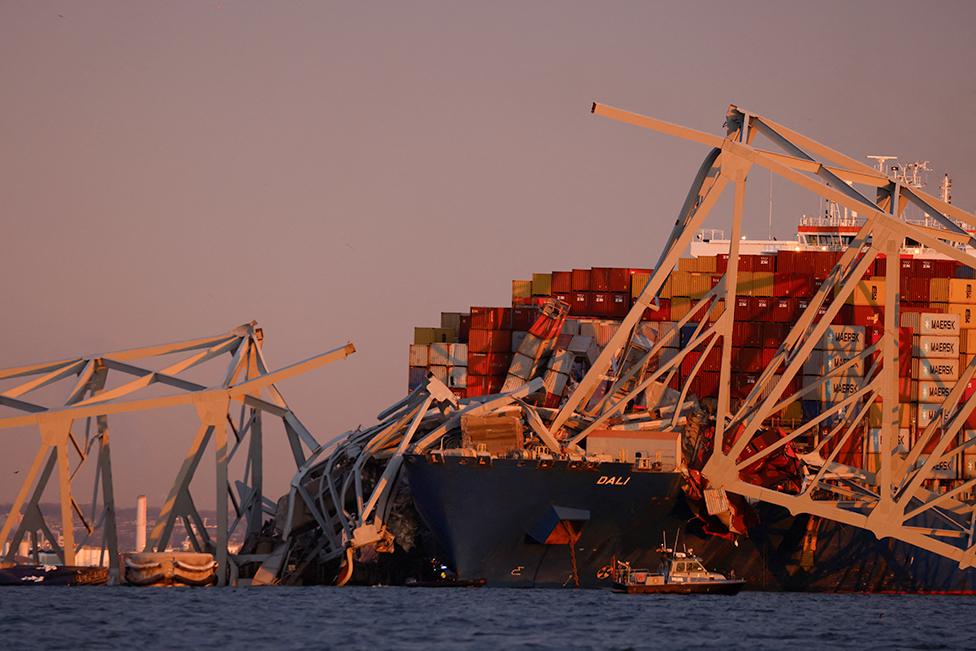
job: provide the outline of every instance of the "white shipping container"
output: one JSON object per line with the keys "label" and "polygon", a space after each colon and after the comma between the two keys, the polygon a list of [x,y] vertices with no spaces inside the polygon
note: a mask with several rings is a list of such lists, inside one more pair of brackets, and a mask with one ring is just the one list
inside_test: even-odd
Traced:
{"label": "white shipping container", "polygon": [[429,365],[434,366],[450,366],[450,344],[439,342],[429,344]]}
{"label": "white shipping container", "polygon": [[962,479],[976,479],[976,450],[968,449],[963,452],[963,460]]}
{"label": "white shipping container", "polygon": [[599,346],[605,347],[616,332],[619,327],[619,322],[613,321],[601,321],[596,324],[596,341]]}
{"label": "white shipping container", "polygon": [[912,378],[918,380],[926,380],[946,382],[955,382],[959,376],[959,362],[957,358],[934,359],[924,358],[920,359],[913,359],[912,368]]}
{"label": "white shipping container", "polygon": [[917,399],[919,403],[924,403],[929,404],[933,403],[940,404],[944,402],[952,390],[954,383],[931,381],[917,381]]}
{"label": "white shipping container", "polygon": [[555,372],[566,374],[568,375],[572,369],[574,361],[574,355],[568,351],[564,350],[559,350],[551,357],[548,366],[549,369]]}
{"label": "white shipping container", "polygon": [[843,375],[835,378],[831,378],[820,387],[820,398],[821,402],[830,403],[840,402],[851,396],[862,388],[863,378],[850,375]]}
{"label": "white shipping container", "polygon": [[511,350],[514,354],[514,352],[518,351],[523,341],[526,337],[528,333],[523,331],[512,331],[512,341]]}
{"label": "white shipping container", "polygon": [[409,366],[418,367],[425,367],[429,365],[429,344],[411,344],[409,348]]}
{"label": "white shipping container", "polygon": [[465,388],[467,384],[467,368],[463,366],[457,366],[449,368],[448,379],[448,386],[452,388]]}
{"label": "white shipping container", "polygon": [[[803,373],[809,375],[824,375],[836,369],[849,361],[853,355],[845,352],[814,350],[803,364]],[[845,374],[863,377],[864,373],[864,359],[859,359],[848,367]]]}
{"label": "white shipping container", "polygon": [[946,359],[951,358],[958,358],[959,352],[959,336],[920,335],[913,336],[913,356],[920,358]]}
{"label": "white shipping container", "polygon": [[507,373],[528,381],[530,377],[535,363],[533,359],[517,351],[513,356],[512,362]]}
{"label": "white shipping container", "polygon": [[547,393],[558,396],[562,396],[564,394],[566,386],[568,382],[568,375],[550,370],[546,374],[544,381],[544,387]]}
{"label": "white shipping container", "polygon": [[575,335],[569,343],[568,350],[569,352],[580,355],[586,354],[592,345],[594,341],[592,337],[581,335]]}
{"label": "white shipping container", "polygon": [[500,392],[504,393],[514,391],[522,387],[527,382],[525,380],[508,374]]}
{"label": "white shipping container", "polygon": [[[868,438],[866,442],[866,452],[869,454],[876,454],[881,452],[880,445],[881,428],[870,429]],[[898,452],[908,452],[910,448],[910,429],[903,428],[898,430],[896,440],[894,443],[894,450]]]}
{"label": "white shipping container", "polygon": [[863,350],[865,346],[866,334],[865,326],[841,325],[830,325],[819,342],[818,349],[833,352],[859,352]]}
{"label": "white shipping container", "polygon": [[[958,455],[943,460],[937,463],[932,469],[928,477],[939,479],[956,479],[959,465]],[[929,455],[922,454],[919,458],[916,466],[921,467],[927,460]]]}
{"label": "white shipping container", "polygon": [[448,384],[448,367],[444,365],[433,365],[429,367],[429,369],[432,376],[446,385]]}
{"label": "white shipping container", "polygon": [[580,319],[579,321],[580,335],[590,337],[595,340],[598,336],[597,332],[598,324],[597,320],[593,319]]}
{"label": "white shipping container", "polygon": [[468,348],[467,344],[456,343],[454,344],[450,344],[449,351],[449,358],[450,366],[467,366],[468,352]]}
{"label": "white shipping container", "polygon": [[941,405],[937,404],[919,404],[917,412],[917,424],[919,428],[925,428],[940,416]]}
{"label": "white shipping container", "polygon": [[959,336],[960,332],[960,315],[952,313],[921,313],[919,320],[919,329],[917,334],[923,335]]}

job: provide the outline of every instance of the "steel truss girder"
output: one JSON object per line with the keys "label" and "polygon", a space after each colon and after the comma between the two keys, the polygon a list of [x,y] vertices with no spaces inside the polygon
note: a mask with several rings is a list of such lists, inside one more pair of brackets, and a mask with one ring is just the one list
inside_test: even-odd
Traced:
{"label": "steel truss girder", "polygon": [[[11,542],[5,558],[11,560],[21,540],[29,534],[33,541],[41,530],[65,565],[74,565],[78,546],[74,538],[74,518],[78,518],[87,532],[82,545],[98,527],[102,530],[103,549],[109,554],[110,582],[118,581],[119,556],[108,424],[110,414],[152,410],[181,405],[193,405],[201,425],[151,534],[146,549],[163,550],[168,546],[176,518],[182,519],[195,548],[216,553],[221,585],[236,571],[235,560],[228,552],[227,540],[238,520],[246,520],[248,533],[257,533],[264,523],[262,413],[282,418],[286,435],[300,465],[305,459],[304,447],[318,455],[321,447],[290,409],[274,384],[353,354],[356,350],[351,343],[274,372],[268,369],[262,353],[263,332],[252,321],[220,335],[0,370],[0,380],[28,378],[0,394],[0,404],[22,413],[0,417],[0,428],[35,427],[39,433],[39,448],[0,531],[0,549]],[[212,542],[196,509],[189,486],[210,440],[215,440],[217,539]],[[57,542],[40,511],[39,503],[56,469],[58,481],[63,546]],[[208,386],[186,380],[180,374],[222,355],[229,362],[218,383]],[[74,498],[73,479],[86,463],[94,464],[91,513],[87,520]],[[62,404],[45,406],[21,399],[42,388],[76,377]],[[243,477],[232,486],[228,476],[228,464],[239,448],[246,450]],[[160,397],[140,397],[140,393],[157,382],[180,392]],[[160,355],[184,354],[183,358],[156,371],[149,367]],[[104,390],[110,373],[136,377],[113,389]],[[84,423],[84,443],[80,446],[71,428]],[[228,498],[234,503],[237,520],[228,528]],[[234,427],[231,402],[239,403],[239,426]],[[234,436],[234,445],[227,439],[228,428]],[[77,459],[72,469],[71,450]],[[251,442],[242,448],[245,436]]]}
{"label": "steel truss girder", "polygon": [[[976,408],[976,396],[962,402],[964,385],[976,374],[976,362],[968,366],[940,408],[940,417],[926,429],[907,457],[897,452],[898,418],[898,264],[887,264],[884,336],[862,358],[876,352],[882,360],[860,390],[836,405],[813,425],[843,414],[828,436],[841,435],[842,444],[857,430],[875,400],[881,403],[880,468],[878,473],[834,463],[839,446],[825,460],[819,457],[824,441],[806,458],[812,473],[801,494],[792,495],[746,482],[739,474],[744,467],[765,458],[802,434],[805,429],[744,459],[740,455],[771,418],[804,393],[783,394],[877,254],[897,260],[898,248],[908,237],[956,261],[976,269],[976,258],[958,246],[976,243],[956,222],[976,226],[976,217],[919,190],[900,186],[870,167],[760,115],[730,105],[727,115],[727,135],[722,137],[596,103],[592,112],[609,118],[711,147],[645,290],[617,332],[555,418],[549,431],[556,436],[570,423],[630,340],[643,311],[655,303],[661,287],[726,185],[735,183],[728,268],[723,280],[725,311],[710,329],[709,347],[721,336],[720,391],[716,416],[716,442],[734,436],[728,454],[717,443],[702,472],[710,488],[784,506],[794,514],[806,513],[870,530],[879,538],[895,538],[957,561],[962,568],[976,566],[972,506],[954,500],[976,484],[974,479],[941,496],[922,487],[936,465],[976,442],[951,446],[968,415]],[[751,166],[759,166],[796,185],[865,216],[864,226],[794,326],[740,408],[734,414],[730,407],[731,341],[743,199]],[[904,207],[912,203],[935,217],[941,227],[927,228],[902,221]],[[859,496],[852,504],[815,498],[821,488],[833,492],[843,490]],[[592,423],[621,410],[635,395],[626,395],[619,402],[606,401]],[[700,324],[693,341],[668,363],[673,368],[703,341]],[[909,524],[922,515],[933,515],[941,524],[937,527]],[[761,149],[753,144],[757,136],[766,137],[780,152]],[[942,428],[933,452],[920,464],[922,450]],[[836,479],[841,469],[860,478],[857,482]],[[569,439],[576,445],[595,427],[588,427]],[[683,388],[674,416],[676,421],[690,381]],[[875,190],[876,201],[857,186]],[[821,320],[816,317],[821,306],[827,311]],[[850,360],[836,374],[856,361]]]}

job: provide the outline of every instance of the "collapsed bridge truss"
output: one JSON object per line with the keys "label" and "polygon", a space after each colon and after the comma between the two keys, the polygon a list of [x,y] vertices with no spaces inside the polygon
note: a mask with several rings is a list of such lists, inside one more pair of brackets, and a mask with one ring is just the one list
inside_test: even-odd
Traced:
{"label": "collapsed bridge truss", "polygon": [[[617,331],[559,407],[539,404],[544,380],[539,372],[519,389],[492,396],[459,400],[434,377],[378,417],[378,425],[339,436],[335,446],[305,463],[292,483],[288,517],[274,563],[266,563],[267,578],[294,575],[314,560],[346,559],[337,581],[349,580],[353,549],[370,545],[388,552],[394,537],[388,527],[404,454],[428,452],[459,432],[462,416],[517,411],[538,443],[534,457],[587,461],[585,442],[590,433],[622,420],[635,428],[671,430],[684,428],[700,405],[690,389],[709,352],[718,350],[721,356],[719,396],[715,408],[714,445],[701,472],[708,512],[720,516],[730,511],[728,493],[780,505],[794,514],[809,514],[868,530],[878,537],[904,541],[958,562],[961,568],[976,566],[976,511],[961,498],[976,485],[973,479],[941,495],[924,485],[938,465],[976,442],[956,443],[963,424],[976,407],[976,396],[964,395],[966,385],[976,374],[976,358],[961,374],[932,420],[909,451],[899,445],[899,264],[886,264],[883,336],[813,383],[794,391],[791,384],[852,292],[879,255],[895,261],[906,238],[976,270],[975,240],[965,228],[976,229],[976,217],[756,113],[729,106],[724,137],[594,103],[595,114],[709,147],[650,280]],[[794,325],[744,401],[731,400],[732,335],[743,211],[749,173],[756,166],[864,217],[863,226]],[[727,270],[717,285],[699,299],[674,329],[651,343],[638,332],[645,310],[655,310],[666,280],[729,185],[733,191]],[[788,406],[814,394],[858,363],[869,369],[862,386],[770,445],[757,441]],[[803,455],[804,483],[798,492],[764,486],[747,470],[816,430],[820,430],[814,446]],[[836,462],[839,449],[864,426],[869,409],[878,404],[882,410],[878,471]],[[318,537],[298,550],[293,546],[297,504]],[[666,361],[660,353],[689,324],[694,331],[689,342]],[[700,357],[677,391],[667,390],[685,359],[700,350]],[[937,225],[925,226],[905,221],[908,205],[926,212]],[[644,410],[633,412],[634,400],[645,400]],[[757,146],[764,139],[773,149]]]}
{"label": "collapsed bridge truss", "polygon": [[[200,423],[143,551],[164,551],[170,544],[174,526],[179,517],[195,549],[215,554],[220,584],[227,582],[240,563],[264,561],[263,557],[252,558],[228,553],[228,538],[242,522],[247,535],[259,533],[276,506],[265,497],[263,482],[263,416],[280,418],[297,468],[322,448],[289,407],[275,383],[344,358],[356,351],[351,343],[273,372],[262,353],[263,331],[252,322],[214,336],[0,370],[0,406],[16,414],[0,417],[0,429],[33,428],[39,435],[37,451],[0,531],[0,551],[10,542],[5,560],[12,560],[20,542],[29,536],[35,551],[42,535],[65,565],[74,565],[78,549],[98,532],[109,562],[110,582],[118,582],[119,550],[108,419],[112,415],[192,405]],[[216,473],[216,540],[212,540],[198,511],[191,490],[191,482],[212,440]],[[53,533],[39,506],[55,471],[59,490],[61,539]],[[207,385],[186,378],[188,372],[213,360],[218,366],[217,382]],[[75,487],[86,468],[93,478],[89,510],[77,500]],[[41,404],[34,395],[64,387],[68,394],[56,404]],[[232,482],[228,471],[235,456],[244,456],[243,475]],[[83,540],[75,541],[76,522],[84,529]],[[228,502],[235,508],[231,521]]]}

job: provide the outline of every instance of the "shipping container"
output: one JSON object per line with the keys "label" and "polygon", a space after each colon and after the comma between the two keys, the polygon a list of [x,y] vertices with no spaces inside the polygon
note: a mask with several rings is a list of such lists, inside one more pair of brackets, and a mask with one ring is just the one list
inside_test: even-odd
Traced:
{"label": "shipping container", "polygon": [[445,328],[423,327],[414,327],[414,344],[429,344],[437,342],[451,342],[456,341],[457,336],[452,330]]}
{"label": "shipping container", "polygon": [[428,371],[426,367],[418,367],[410,366],[408,369],[408,391],[412,391],[418,387],[423,385],[426,381]]}
{"label": "shipping container", "polygon": [[976,280],[968,279],[958,279],[954,278],[949,280],[949,293],[948,302],[960,304],[976,304]]}
{"label": "shipping container", "polygon": [[590,290],[597,292],[606,292],[610,291],[609,286],[609,268],[595,267],[590,270]]}
{"label": "shipping container", "polygon": [[844,325],[830,325],[822,337],[817,347],[822,350],[841,352],[859,352],[864,349],[866,332],[864,326]]}
{"label": "shipping container", "polygon": [[976,305],[968,304],[948,303],[945,316],[953,316],[957,317],[959,326],[963,328],[976,328]]}
{"label": "shipping container", "polygon": [[470,374],[485,376],[495,376],[504,375],[511,364],[512,356],[512,352],[484,353],[470,352],[468,356],[468,368]]}
{"label": "shipping container", "polygon": [[471,307],[471,330],[512,330],[512,308],[502,307]]}
{"label": "shipping container", "polygon": [[512,299],[526,299],[532,297],[532,280],[512,280]]}
{"label": "shipping container", "polygon": [[409,347],[408,365],[415,367],[425,367],[430,364],[429,357],[429,352],[430,344],[411,344]]}
{"label": "shipping container", "polygon": [[591,277],[589,269],[572,269],[571,290],[575,292],[588,291],[591,289]]}
{"label": "shipping container", "polygon": [[468,344],[460,343],[449,344],[449,366],[467,366],[468,350]]}
{"label": "shipping container", "polygon": [[429,360],[428,365],[450,366],[449,344],[445,343],[434,343],[429,345]]}
{"label": "shipping container", "polygon": [[439,365],[431,365],[429,369],[430,374],[436,379],[446,385],[448,384],[448,367]]}
{"label": "shipping container", "polygon": [[913,357],[939,358],[957,358],[959,354],[959,336],[915,335],[913,339]]}
{"label": "shipping container", "polygon": [[512,338],[512,334],[510,330],[493,330],[477,329],[471,328],[469,335],[469,353],[509,353],[511,349]]}
{"label": "shipping container", "polygon": [[592,314],[591,307],[591,296],[590,292],[582,291],[575,291],[571,293],[570,302],[570,314],[576,316],[588,316]]}
{"label": "shipping container", "polygon": [[547,273],[533,273],[531,284],[531,292],[533,296],[551,296],[553,288],[552,284],[553,274]]}
{"label": "shipping container", "polygon": [[953,383],[958,380],[960,371],[959,360],[955,358],[939,359],[922,358],[922,359],[912,359],[912,378],[916,380],[931,381],[937,381],[943,383]]}
{"label": "shipping container", "polygon": [[567,294],[573,291],[573,273],[566,271],[552,271],[552,284],[551,289],[553,293],[562,293]]}
{"label": "shipping container", "polygon": [[454,367],[450,367],[448,373],[448,386],[452,388],[465,388],[467,384],[467,368],[463,366],[456,366]]}
{"label": "shipping container", "polygon": [[948,313],[921,313],[919,317],[919,324],[916,332],[921,335],[933,335],[958,336],[960,332],[960,325],[961,319],[958,314]]}
{"label": "shipping container", "polygon": [[630,277],[631,270],[626,268],[610,268],[608,272],[608,291],[615,293],[629,293],[631,288]]}

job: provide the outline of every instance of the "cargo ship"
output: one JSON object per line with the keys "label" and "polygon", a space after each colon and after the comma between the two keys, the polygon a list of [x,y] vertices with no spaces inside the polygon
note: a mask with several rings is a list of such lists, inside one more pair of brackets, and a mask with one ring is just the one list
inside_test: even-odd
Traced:
{"label": "cargo ship", "polygon": [[[589,436],[586,457],[613,459],[603,463],[547,459],[516,453],[486,455],[463,449],[408,456],[405,470],[415,508],[460,579],[485,579],[488,585],[530,587],[607,587],[612,557],[639,566],[655,566],[661,534],[677,531],[708,567],[744,578],[752,589],[976,593],[976,570],[961,570],[956,562],[894,539],[877,540],[873,533],[814,516],[790,514],[786,509],[765,503],[749,504],[754,521],[737,533],[715,522],[688,494],[689,440],[650,440],[646,432],[632,431],[624,418]],[[569,306],[554,348],[571,356],[571,364],[552,365],[545,371],[546,407],[558,407],[607,343],[644,288],[652,270],[640,268],[594,268],[534,274],[531,279],[512,281],[511,307],[473,307],[466,313],[442,313],[440,327],[417,328],[409,353],[409,390],[433,375],[461,397],[470,398],[504,391],[513,360],[542,303],[554,300]],[[900,264],[899,395],[899,445],[909,451],[937,414],[937,406],[976,352],[976,282],[972,269],[907,239],[897,260],[875,260],[787,393],[802,389],[880,339],[883,329],[885,264]],[[796,240],[743,240],[739,256],[732,357],[731,400],[744,400],[787,334],[864,222],[859,216],[829,203],[821,216],[801,218]],[[661,361],[691,344],[696,327],[676,325],[727,271],[729,241],[718,231],[701,232],[659,291],[658,310],[647,310],[637,332],[651,342],[678,328],[672,344],[662,350]],[[786,432],[817,417],[821,411],[862,386],[871,369],[861,362],[808,398],[791,404],[772,421]],[[701,403],[716,399],[719,388],[720,351],[690,353],[670,380],[670,389],[679,390],[685,377],[693,377],[690,391]],[[850,467],[877,469],[881,407],[872,405],[856,435],[843,443],[835,460]],[[936,467],[925,487],[941,495],[976,477],[976,448]],[[790,454],[802,455],[815,447],[826,426],[797,441]],[[976,438],[975,415],[960,435],[964,441]],[[911,523],[931,528],[942,514]],[[709,321],[715,321],[724,309],[721,304],[710,307]],[[976,382],[969,382],[965,398],[976,392]],[[948,175],[940,188],[948,201]],[[958,498],[972,503],[971,489]]]}

